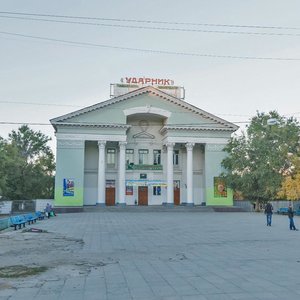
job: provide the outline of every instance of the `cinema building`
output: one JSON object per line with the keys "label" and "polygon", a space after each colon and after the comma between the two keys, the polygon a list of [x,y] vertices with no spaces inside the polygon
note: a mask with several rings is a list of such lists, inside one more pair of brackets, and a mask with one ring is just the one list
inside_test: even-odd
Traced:
{"label": "cinema building", "polygon": [[188,103],[183,99],[182,88],[174,86],[172,81],[151,79],[126,78],[126,83],[112,85],[114,92],[110,99],[50,120],[56,132],[57,144],[57,165],[55,183],[55,206],[65,208],[99,205],[105,206],[122,205],[233,205],[232,192],[225,185],[219,176],[222,171],[221,162],[226,155],[222,150],[227,143],[232,133],[237,130],[237,126]]}

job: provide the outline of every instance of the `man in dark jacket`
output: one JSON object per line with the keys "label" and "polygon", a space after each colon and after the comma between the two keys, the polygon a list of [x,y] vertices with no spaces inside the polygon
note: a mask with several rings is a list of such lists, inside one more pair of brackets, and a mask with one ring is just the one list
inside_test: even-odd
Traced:
{"label": "man in dark jacket", "polygon": [[265,208],[265,212],[267,219],[267,226],[271,226],[272,219],[273,209],[273,205],[272,207],[271,203],[268,202]]}
{"label": "man in dark jacket", "polygon": [[290,230],[299,230],[297,229],[296,229],[293,218],[294,217],[294,213],[292,205],[289,205],[288,210],[288,215],[290,222],[289,227],[290,225]]}

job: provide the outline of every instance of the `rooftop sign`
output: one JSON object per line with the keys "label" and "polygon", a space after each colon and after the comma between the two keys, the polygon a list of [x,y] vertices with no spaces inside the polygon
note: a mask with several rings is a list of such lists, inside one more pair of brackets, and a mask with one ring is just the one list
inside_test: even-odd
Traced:
{"label": "rooftop sign", "polygon": [[126,78],[121,78],[121,83],[131,84],[146,85],[159,85],[170,86],[174,86],[174,81],[170,79],[160,79],[156,78],[140,77],[124,77]]}
{"label": "rooftop sign", "polygon": [[159,78],[141,77],[125,77],[120,79],[120,83],[115,84],[111,84],[110,93],[110,97],[117,97],[133,91],[140,88],[147,86],[153,86],[162,91],[175,97],[180,99],[184,99],[185,95],[185,91],[183,87],[177,86],[174,85],[174,81],[170,79]]}

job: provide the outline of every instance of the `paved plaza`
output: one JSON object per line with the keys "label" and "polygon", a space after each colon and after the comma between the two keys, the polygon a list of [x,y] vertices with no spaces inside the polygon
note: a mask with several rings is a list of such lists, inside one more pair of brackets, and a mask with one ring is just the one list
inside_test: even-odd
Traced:
{"label": "paved plaza", "polygon": [[[237,299],[268,299],[273,300],[300,299],[300,231],[290,231],[287,216],[274,215],[272,227],[266,227],[265,215],[258,213],[232,212],[203,212],[199,210],[171,210],[159,211],[147,210],[102,210],[91,212],[62,214],[26,227],[47,230],[41,233],[16,231],[9,229],[0,233],[0,267],[7,267],[15,265],[47,267],[46,271],[34,275],[17,278],[0,278],[0,299],[51,299],[122,300],[133,299],[142,300],[159,299],[170,300],[183,299],[208,300]],[[296,217],[294,222],[300,227],[300,218]]]}

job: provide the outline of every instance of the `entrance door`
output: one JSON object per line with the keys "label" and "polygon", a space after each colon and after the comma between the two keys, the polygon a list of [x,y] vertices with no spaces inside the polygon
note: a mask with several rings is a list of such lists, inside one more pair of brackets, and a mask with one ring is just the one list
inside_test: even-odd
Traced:
{"label": "entrance door", "polygon": [[107,180],[106,183],[106,197],[105,202],[106,206],[114,206],[115,204],[115,181],[113,180]]}
{"label": "entrance door", "polygon": [[180,182],[179,180],[175,180],[174,183],[174,205],[180,205]]}
{"label": "entrance door", "polygon": [[139,186],[138,189],[138,205],[146,205],[147,207],[148,203],[148,187],[143,186]]}

